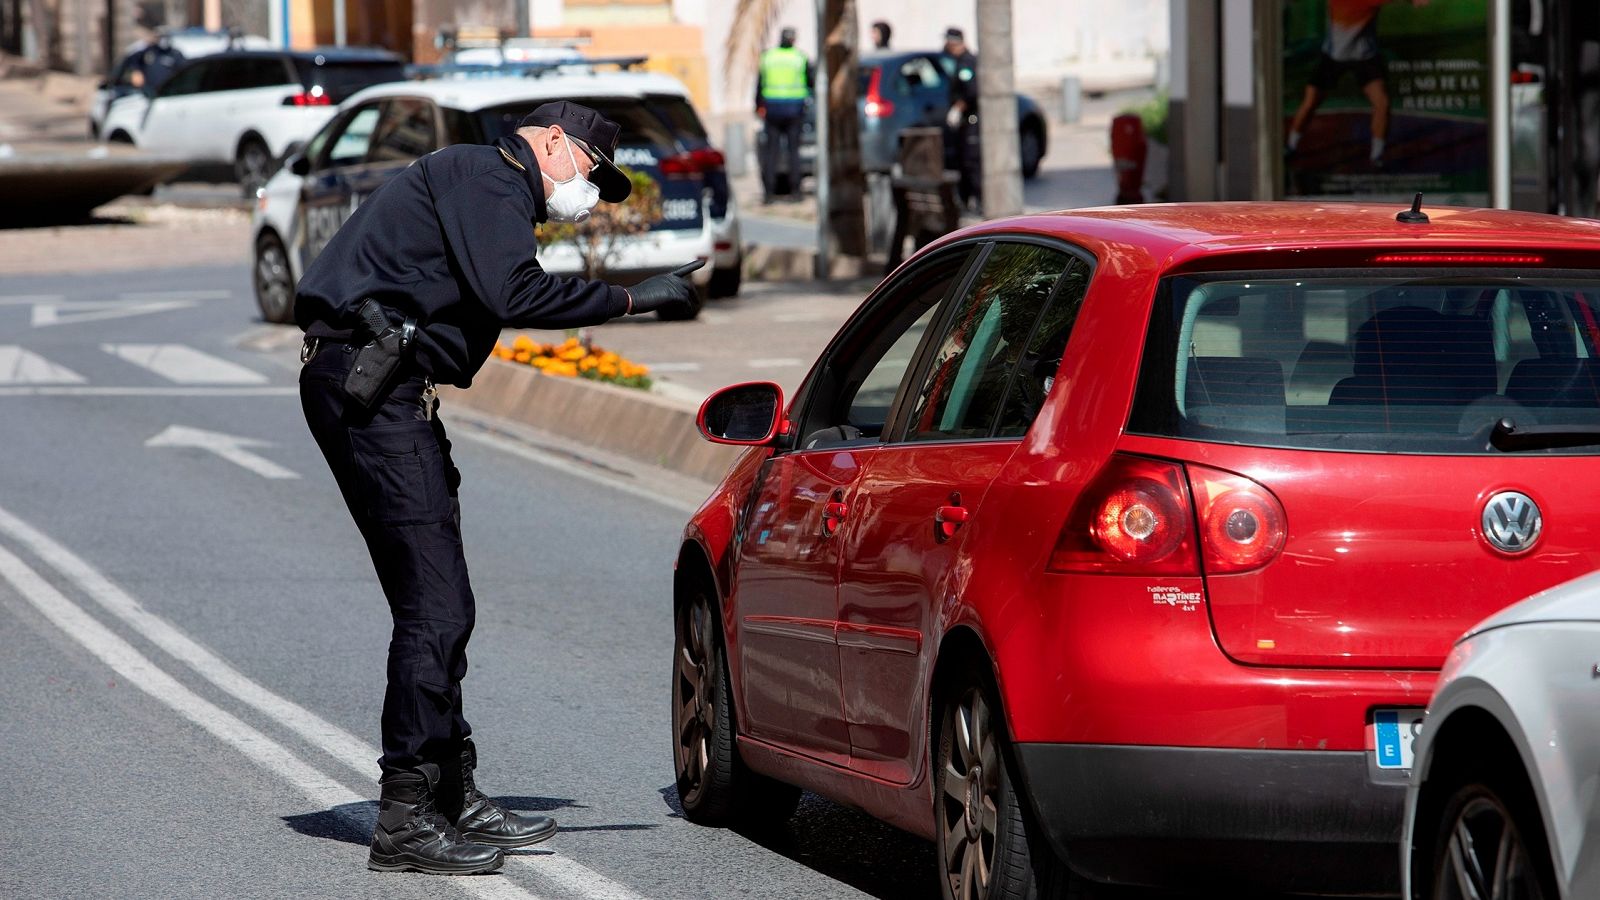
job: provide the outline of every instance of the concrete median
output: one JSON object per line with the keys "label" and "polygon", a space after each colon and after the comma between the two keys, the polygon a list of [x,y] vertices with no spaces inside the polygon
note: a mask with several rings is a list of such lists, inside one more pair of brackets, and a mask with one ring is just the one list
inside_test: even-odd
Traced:
{"label": "concrete median", "polygon": [[701,438],[696,423],[696,407],[641,390],[619,387],[588,380],[548,376],[529,366],[492,359],[479,371],[470,390],[442,389],[444,403],[554,433],[578,443],[711,484],[718,481],[741,452],[739,448],[711,444]]}

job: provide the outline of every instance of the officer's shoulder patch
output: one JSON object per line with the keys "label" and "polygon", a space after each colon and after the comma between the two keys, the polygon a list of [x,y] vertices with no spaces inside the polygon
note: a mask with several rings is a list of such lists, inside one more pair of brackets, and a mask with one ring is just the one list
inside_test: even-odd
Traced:
{"label": "officer's shoulder patch", "polygon": [[502,147],[498,148],[500,154],[507,163],[520,171],[527,172],[525,165],[515,158],[515,156]]}

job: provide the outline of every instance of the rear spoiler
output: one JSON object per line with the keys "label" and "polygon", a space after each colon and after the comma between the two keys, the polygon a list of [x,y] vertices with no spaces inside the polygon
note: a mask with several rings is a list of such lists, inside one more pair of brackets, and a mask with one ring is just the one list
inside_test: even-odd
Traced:
{"label": "rear spoiler", "polygon": [[611,66],[623,71],[628,71],[647,62],[648,56],[614,56],[610,57],[588,57],[580,59],[521,62],[506,62],[496,65],[457,64],[451,63],[407,66],[407,77],[414,80],[429,80],[442,78],[539,77],[556,70],[588,70],[592,73],[598,67]]}

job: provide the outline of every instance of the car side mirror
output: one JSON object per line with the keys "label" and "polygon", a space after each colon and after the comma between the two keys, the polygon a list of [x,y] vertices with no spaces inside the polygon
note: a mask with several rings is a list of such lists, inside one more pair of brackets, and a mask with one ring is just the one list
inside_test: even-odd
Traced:
{"label": "car side mirror", "polygon": [[721,389],[706,399],[699,412],[697,424],[703,437],[712,443],[740,446],[760,446],[769,444],[781,433],[787,430],[787,423],[783,419],[784,406],[781,386],[771,382],[751,382]]}
{"label": "car side mirror", "polygon": [[297,176],[304,176],[309,174],[311,168],[310,162],[303,153],[297,151],[288,156],[284,164],[287,169],[293,174]]}

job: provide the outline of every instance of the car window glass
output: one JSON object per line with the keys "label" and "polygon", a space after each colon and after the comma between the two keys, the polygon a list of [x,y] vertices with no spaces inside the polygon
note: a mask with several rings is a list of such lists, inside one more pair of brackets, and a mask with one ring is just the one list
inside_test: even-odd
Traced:
{"label": "car window glass", "polygon": [[261,57],[244,60],[240,70],[239,79],[241,89],[271,87],[288,84],[291,80],[289,70],[278,57]]}
{"label": "car window glass", "polygon": [[964,248],[950,252],[903,276],[900,282],[889,287],[881,300],[873,305],[877,315],[869,316],[845,336],[821,368],[813,388],[801,434],[801,448],[808,449],[880,441],[892,407],[927,332],[937,318],[940,303],[959,274],[971,250]]}
{"label": "car window glass", "polygon": [[236,90],[252,86],[249,82],[252,70],[252,60],[244,59],[221,59],[215,61],[208,69],[201,83],[200,92],[210,92]]}
{"label": "car window glass", "polygon": [[454,108],[444,107],[442,111],[446,130],[445,144],[461,143],[481,143],[482,137],[478,123],[471,114]]}
{"label": "car window glass", "polygon": [[669,125],[673,132],[681,137],[686,136],[706,141],[707,135],[703,125],[690,103],[681,97],[666,95],[652,95],[647,98],[648,106]]}
{"label": "car window glass", "polygon": [[899,88],[903,92],[920,89],[943,89],[944,80],[938,68],[926,57],[918,56],[907,60],[900,66],[898,74]]}
{"label": "car window glass", "polygon": [[[1498,422],[1509,418],[1517,427],[1583,431],[1600,425],[1600,279],[1546,276],[1530,270],[1513,278],[1490,275],[1253,274],[1171,279],[1160,294],[1147,338],[1129,431],[1257,446],[1405,453],[1499,454],[1491,437]],[[1588,446],[1556,452],[1595,453],[1598,448]]]}
{"label": "car window glass", "polygon": [[1087,292],[1090,268],[1084,260],[1073,257],[1056,286],[1005,391],[1005,399],[995,434],[999,437],[1017,437],[1023,435],[1038,414],[1055,381],[1070,334]]}
{"label": "car window glass", "polygon": [[331,144],[324,167],[336,167],[360,164],[366,158],[380,114],[378,104],[361,107],[348,121],[343,128],[331,138]]}
{"label": "car window glass", "polygon": [[159,97],[170,97],[194,94],[200,90],[202,81],[206,76],[207,71],[212,67],[212,63],[200,62],[183,69],[166,81],[160,90]]}
{"label": "car window glass", "polygon": [[397,98],[387,102],[372,139],[368,160],[374,162],[411,161],[433,150],[435,138],[433,108],[429,102],[415,98]]}
{"label": "car window glass", "polygon": [[400,62],[387,60],[363,61],[334,61],[324,59],[323,64],[317,64],[314,58],[295,58],[295,64],[302,86],[308,91],[320,87],[333,104],[340,103],[360,90],[378,84],[405,80],[404,66]]}
{"label": "car window glass", "polygon": [[[619,126],[619,145],[637,147],[643,146],[657,148],[663,152],[678,153],[678,137],[665,120],[654,113],[639,99],[614,97],[572,97],[575,102],[591,107]],[[513,133],[519,121],[544,101],[538,100],[491,108],[479,113],[486,140],[491,141]],[[632,164],[625,159],[622,164]]]}
{"label": "car window glass", "polygon": [[1071,258],[1062,251],[1037,245],[1002,243],[990,254],[967,293],[958,301],[921,385],[914,397],[906,438],[909,442],[989,437],[994,429],[1014,370],[1024,361],[1036,324],[1055,285]]}

